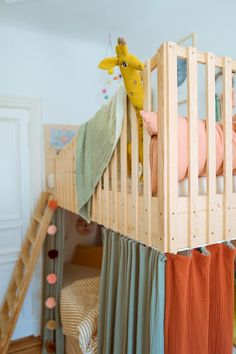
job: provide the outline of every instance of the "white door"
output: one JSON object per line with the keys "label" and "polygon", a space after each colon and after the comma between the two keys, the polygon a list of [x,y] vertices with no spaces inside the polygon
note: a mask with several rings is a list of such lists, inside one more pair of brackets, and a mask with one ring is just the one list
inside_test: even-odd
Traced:
{"label": "white door", "polygon": [[[21,245],[30,220],[32,202],[31,195],[31,169],[29,129],[30,110],[21,108],[1,107],[0,103],[0,280],[0,302],[5,293],[16,259],[17,260]],[[34,279],[29,289],[14,335],[14,339],[38,333],[39,315],[37,307],[40,301],[36,289],[37,284]]]}

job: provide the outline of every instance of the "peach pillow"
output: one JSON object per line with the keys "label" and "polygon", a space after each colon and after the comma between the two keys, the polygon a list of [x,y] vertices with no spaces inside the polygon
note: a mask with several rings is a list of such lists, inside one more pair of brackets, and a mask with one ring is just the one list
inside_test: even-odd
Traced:
{"label": "peach pillow", "polygon": [[[157,168],[156,164],[157,160],[157,147],[158,125],[158,114],[154,112],[147,112],[141,111],[144,126],[152,137],[150,152],[150,162],[152,173],[152,180],[153,192],[157,192]],[[178,120],[178,179],[183,180],[187,176],[188,166],[188,119],[179,115]],[[207,150],[206,145],[206,121],[198,119],[198,175],[202,176],[206,175]],[[216,174],[218,175],[222,174],[223,170],[224,141],[223,132],[223,127],[221,123],[216,123],[215,127],[216,139]],[[233,130],[232,134],[233,154],[233,172],[236,173],[236,122],[233,118],[232,128]]]}

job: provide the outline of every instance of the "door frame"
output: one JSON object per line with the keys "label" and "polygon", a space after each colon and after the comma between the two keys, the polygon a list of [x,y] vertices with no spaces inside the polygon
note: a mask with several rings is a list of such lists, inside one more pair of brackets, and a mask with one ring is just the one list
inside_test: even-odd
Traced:
{"label": "door frame", "polygon": [[10,96],[0,95],[0,107],[4,108],[15,109],[20,109],[27,110],[29,115],[29,134],[28,139],[30,154],[30,208],[32,212],[43,189],[43,172],[44,168],[43,159],[43,146],[42,123],[42,119],[41,100],[38,98],[25,97],[17,96]]}

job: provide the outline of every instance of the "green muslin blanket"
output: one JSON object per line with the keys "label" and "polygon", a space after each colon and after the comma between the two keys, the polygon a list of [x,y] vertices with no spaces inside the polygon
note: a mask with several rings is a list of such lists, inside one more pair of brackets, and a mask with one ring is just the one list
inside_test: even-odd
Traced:
{"label": "green muslin blanket", "polygon": [[91,198],[99,181],[111,158],[121,133],[124,115],[126,107],[126,92],[124,86],[121,85],[114,96],[105,104],[99,110],[92,119],[79,127],[77,138],[76,157],[76,173],[78,208],[78,214],[82,216],[87,222],[91,222]]}

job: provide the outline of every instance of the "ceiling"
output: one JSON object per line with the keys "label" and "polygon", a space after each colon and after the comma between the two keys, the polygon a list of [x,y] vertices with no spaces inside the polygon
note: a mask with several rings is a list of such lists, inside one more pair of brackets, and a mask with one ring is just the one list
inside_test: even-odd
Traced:
{"label": "ceiling", "polygon": [[141,47],[151,53],[158,47],[161,41],[171,40],[175,41],[191,32],[196,31],[202,41],[201,45],[204,49],[206,36],[206,46],[210,43],[217,45],[218,39],[216,35],[216,30],[222,38],[224,34],[233,36],[235,32],[234,20],[236,8],[235,0],[229,0],[228,6],[222,6],[222,0],[201,0],[189,2],[189,0],[87,0],[22,0],[18,2],[8,3],[4,0],[0,0],[0,23],[16,26],[32,30],[49,31],[58,35],[78,38],[88,41],[97,41],[103,43],[107,40],[110,31],[113,38],[119,35],[124,37],[133,42],[136,52]]}
{"label": "ceiling", "polygon": [[[21,26],[28,28],[34,28],[54,31],[62,34],[95,38],[101,36],[109,31],[116,32],[116,31],[133,32],[142,22],[143,10],[145,2],[144,0],[121,0],[117,1],[107,0],[22,0],[10,3],[0,0],[0,21],[6,23]],[[152,7],[150,3],[155,3],[155,0],[147,1],[148,7],[146,4],[145,9],[147,16]]]}
{"label": "ceiling", "polygon": [[[161,2],[160,0],[67,0],[20,0],[20,2],[7,3],[6,0],[0,0],[0,22],[18,26],[30,29],[37,29],[56,32],[58,34],[80,37],[87,40],[103,39],[110,32],[115,35],[127,35],[133,38],[140,36],[142,41],[147,36],[153,35],[157,30],[159,35],[165,29],[157,24],[163,21],[170,13],[174,13],[174,9],[177,5],[174,0],[166,0]],[[183,7],[187,0],[180,0],[177,7],[181,9],[181,1]]]}

